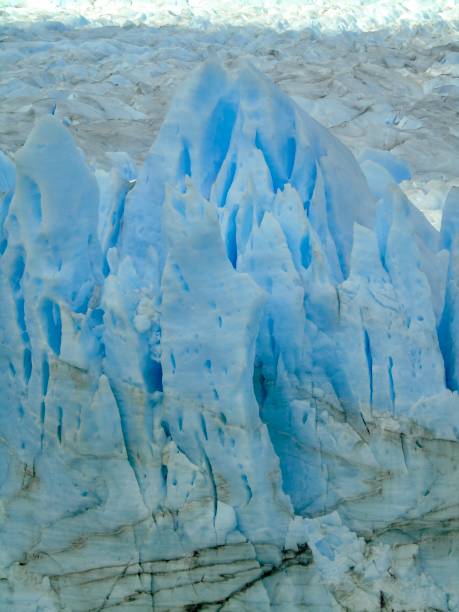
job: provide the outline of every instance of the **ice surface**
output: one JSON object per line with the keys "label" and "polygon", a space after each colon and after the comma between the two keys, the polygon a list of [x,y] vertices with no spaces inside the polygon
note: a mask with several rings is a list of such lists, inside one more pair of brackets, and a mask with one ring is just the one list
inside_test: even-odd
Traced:
{"label": "ice surface", "polygon": [[358,0],[307,2],[292,0],[240,0],[225,3],[218,0],[71,0],[17,0],[0,4],[0,94],[2,101],[0,116],[1,150],[12,156],[23,144],[37,118],[55,108],[55,113],[70,125],[74,136],[87,155],[88,163],[111,169],[106,151],[126,151],[141,164],[164,118],[171,97],[189,74],[191,69],[210,57],[229,64],[236,58],[247,58],[346,144],[358,156],[367,148],[389,153],[409,166],[412,177],[400,186],[438,229],[444,202],[450,188],[458,185],[456,157],[458,148],[457,109],[457,29],[459,6],[450,0],[389,0],[385,2]]}
{"label": "ice surface", "polygon": [[232,72],[211,61],[200,68],[179,90],[139,174],[126,155],[111,154],[112,170],[93,173],[60,118],[50,115],[39,120],[13,163],[1,155],[0,371],[2,394],[0,417],[0,608],[15,610],[103,609],[180,610],[206,606],[213,610],[380,610],[459,610],[458,569],[459,554],[457,467],[459,459],[457,232],[459,197],[455,189],[448,197],[440,233],[433,229],[397,184],[408,177],[408,168],[388,154],[367,151],[358,164],[350,151],[253,66],[244,63]]}

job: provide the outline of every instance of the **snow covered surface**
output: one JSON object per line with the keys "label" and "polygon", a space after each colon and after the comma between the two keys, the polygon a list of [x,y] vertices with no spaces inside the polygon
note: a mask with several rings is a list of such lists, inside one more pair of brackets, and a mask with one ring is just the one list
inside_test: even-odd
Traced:
{"label": "snow covered surface", "polygon": [[452,0],[431,0],[374,2],[351,0],[345,2],[253,1],[177,0],[173,2],[113,1],[18,0],[0,3],[1,46],[0,51],[0,149],[11,155],[23,144],[36,118],[57,105],[56,113],[70,123],[72,131],[91,163],[107,168],[112,166],[106,157],[106,151],[127,151],[136,162],[142,162],[161,124],[172,95],[195,66],[211,57],[222,63],[247,58],[350,147],[357,156],[366,149],[389,152],[408,166],[412,175],[401,187],[435,225],[440,226],[441,210],[450,187],[459,184],[456,158],[459,144],[457,122],[459,51],[457,44],[458,4]]}
{"label": "snow covered surface", "polygon": [[[277,86],[250,63],[239,61],[228,71],[226,35],[256,42],[255,29],[207,26],[203,20],[191,38],[222,36],[213,61],[203,65],[184,82],[184,58],[175,59],[177,71],[162,96],[174,86],[177,90],[166,116],[161,109],[153,121],[132,116],[114,120],[70,114],[64,94],[55,109],[48,94],[40,111],[47,110],[32,129],[33,115],[10,110],[7,154],[23,131],[31,133],[13,158],[0,154],[0,609],[11,610],[267,610],[459,610],[459,487],[459,417],[458,268],[459,189],[446,190],[443,183],[454,185],[454,162],[444,151],[457,151],[453,135],[437,149],[417,147],[418,127],[408,138],[419,159],[448,160],[450,175],[432,172],[447,196],[440,231],[436,231],[404,194],[426,178],[420,166],[369,140],[373,129],[339,134],[353,141],[358,157],[304,111],[320,107],[319,99],[285,95],[288,78]],[[93,35],[97,46],[112,27],[111,45],[125,36],[180,35],[173,28],[101,26],[76,30],[69,4],[60,25],[6,26],[10,51],[47,32],[80,54]],[[304,51],[354,37],[348,33],[290,30],[279,28],[262,36],[297,36]],[[125,104],[155,103],[151,91],[112,94],[87,77],[70,88],[93,86],[108,109],[124,95],[133,95]],[[426,6],[417,13],[418,34],[450,37],[454,22],[432,21]],[[106,60],[78,63],[95,74],[115,52],[106,46]],[[279,64],[262,55],[254,63],[266,62],[266,73],[282,78]],[[28,7],[5,11],[9,22],[32,15]],[[45,74],[31,69],[29,48],[25,84]],[[336,78],[308,84],[312,90],[333,88]],[[333,70],[346,58],[335,49],[328,57]],[[248,21],[277,14],[249,11]],[[196,10],[173,19],[202,19]],[[142,82],[151,85],[157,58]],[[126,77],[146,67],[132,61]],[[334,114],[336,106],[329,100],[323,112]],[[357,40],[383,35],[354,33]],[[437,111],[434,120],[446,123],[445,115]],[[82,110],[95,104],[94,92]],[[148,154],[146,141],[157,134]]]}

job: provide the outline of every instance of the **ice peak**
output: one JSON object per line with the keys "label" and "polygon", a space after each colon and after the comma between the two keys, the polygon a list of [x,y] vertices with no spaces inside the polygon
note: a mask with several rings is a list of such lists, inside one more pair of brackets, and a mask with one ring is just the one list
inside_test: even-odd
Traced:
{"label": "ice peak", "polygon": [[[121,243],[124,252],[142,252],[152,243],[164,257],[162,235],[158,220],[167,183],[185,187],[185,177],[190,176],[202,195],[216,204],[225,220],[225,243],[237,240],[239,222],[247,206],[264,204],[257,214],[259,223],[264,211],[272,208],[275,194],[288,186],[296,190],[322,241],[327,244],[327,255],[334,260],[334,272],[338,277],[347,274],[352,240],[353,221],[369,226],[373,223],[375,211],[373,199],[358,165],[341,144],[302,110],[284,93],[251,65],[245,65],[240,70],[230,71],[210,61],[195,72],[175,98],[137,184],[128,199]],[[241,198],[241,190],[251,185],[259,191],[254,203],[249,197]],[[150,203],[147,210],[144,203],[147,199]]]}

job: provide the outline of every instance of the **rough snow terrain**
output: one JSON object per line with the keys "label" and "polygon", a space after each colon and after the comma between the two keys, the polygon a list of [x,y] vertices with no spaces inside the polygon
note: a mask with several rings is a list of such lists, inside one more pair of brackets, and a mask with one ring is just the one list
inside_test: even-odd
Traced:
{"label": "rough snow terrain", "polygon": [[30,1],[0,2],[1,43],[0,48],[0,148],[11,156],[24,142],[36,118],[56,107],[58,116],[66,118],[76,139],[90,160],[103,168],[111,165],[104,154],[108,151],[127,151],[137,163],[143,160],[153,141],[174,92],[197,64],[210,58],[229,64],[236,59],[248,59],[287,93],[297,98],[311,115],[327,127],[358,155],[367,148],[389,151],[409,165],[412,177],[403,188],[434,224],[439,226],[441,209],[450,186],[459,184],[457,154],[459,150],[459,48],[457,33],[459,8],[454,1],[380,2],[218,2],[206,0],[166,2],[75,2],[57,1],[46,2]]}

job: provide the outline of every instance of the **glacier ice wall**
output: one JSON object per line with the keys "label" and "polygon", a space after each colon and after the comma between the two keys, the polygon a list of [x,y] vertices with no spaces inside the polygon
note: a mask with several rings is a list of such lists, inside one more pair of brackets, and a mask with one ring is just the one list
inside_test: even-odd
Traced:
{"label": "glacier ice wall", "polygon": [[250,65],[231,73],[211,63],[204,65],[179,91],[138,178],[127,157],[113,155],[114,171],[94,176],[66,129],[53,115],[41,119],[13,163],[0,155],[0,370],[2,394],[0,416],[0,608],[11,610],[101,610],[107,608],[153,610],[382,610],[459,610],[459,490],[457,486],[459,458],[458,242],[459,200],[456,190],[449,195],[440,234],[433,229],[402,193],[390,173],[376,159],[364,159],[361,169],[348,150]]}

